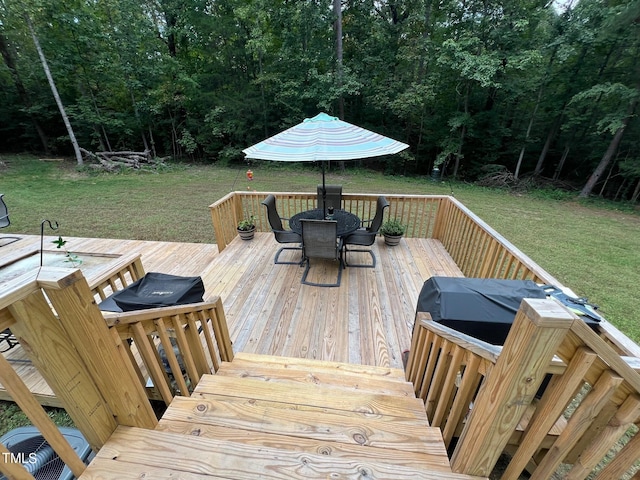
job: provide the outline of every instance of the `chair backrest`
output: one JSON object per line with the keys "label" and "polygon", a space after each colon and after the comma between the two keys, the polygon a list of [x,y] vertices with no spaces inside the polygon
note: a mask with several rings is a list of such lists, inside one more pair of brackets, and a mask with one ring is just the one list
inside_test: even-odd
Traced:
{"label": "chair backrest", "polygon": [[8,214],[8,209],[3,199],[4,194],[0,194],[0,228],[8,227],[10,224],[10,222]]}
{"label": "chair backrest", "polygon": [[[342,185],[325,185],[325,208],[333,207],[335,209],[342,209]],[[323,208],[323,186],[318,184],[317,189],[317,196],[318,208]]]}
{"label": "chair backrest", "polygon": [[339,259],[340,254],[337,242],[337,221],[312,220],[301,220],[302,230],[303,255],[307,258]]}
{"label": "chair backrest", "polygon": [[384,196],[379,196],[377,200],[376,211],[374,218],[368,230],[373,233],[377,233],[381,227],[383,220],[384,210],[389,207],[389,203]]}
{"label": "chair backrest", "polygon": [[274,195],[270,194],[261,203],[266,206],[267,210],[267,216],[271,229],[275,231],[282,231],[283,227],[281,219],[277,211],[276,206],[276,199]]}

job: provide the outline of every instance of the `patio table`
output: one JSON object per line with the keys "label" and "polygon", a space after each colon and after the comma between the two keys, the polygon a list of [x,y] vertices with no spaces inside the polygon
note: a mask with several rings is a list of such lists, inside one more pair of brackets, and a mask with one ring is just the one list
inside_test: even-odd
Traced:
{"label": "patio table", "polygon": [[[358,216],[350,212],[336,208],[331,219],[337,221],[337,233],[338,237],[346,236],[359,228],[361,222]],[[291,217],[289,221],[289,226],[292,231],[301,234],[302,232],[302,227],[301,220],[324,220],[324,214],[323,209],[315,209],[301,212]]]}

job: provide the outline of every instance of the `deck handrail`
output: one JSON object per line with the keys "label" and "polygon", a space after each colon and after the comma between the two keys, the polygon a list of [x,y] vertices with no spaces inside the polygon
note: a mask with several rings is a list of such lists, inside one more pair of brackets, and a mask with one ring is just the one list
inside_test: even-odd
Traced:
{"label": "deck handrail", "polygon": [[[151,390],[168,406],[176,395],[189,396],[203,375],[217,372],[222,362],[230,362],[233,358],[233,351],[221,299],[217,297],[211,301],[175,306],[120,313],[105,313],[104,316],[109,329],[119,337],[141,382],[146,385],[145,370],[152,382]],[[144,369],[142,370],[131,348],[132,343],[140,356]]]}
{"label": "deck handrail", "polygon": [[[493,345],[460,332],[440,323],[433,321],[429,313],[419,311],[415,320],[409,359],[406,368],[406,379],[413,384],[416,397],[423,400],[430,425],[442,429],[445,445],[449,447],[453,439],[459,437],[470,408],[477,394],[478,388],[493,368],[503,350],[503,346]],[[562,361],[556,357],[548,364],[546,374],[562,374],[566,367]]]}
{"label": "deck handrail", "polygon": [[[107,315],[106,322],[95,301],[102,291],[102,279],[91,289],[81,271],[67,268],[41,267],[38,271],[26,274],[0,288],[0,324],[5,328],[10,328],[34,365],[60,401],[93,450],[98,452],[119,424],[153,429],[158,422],[145,388],[147,377],[139,367],[129,340],[133,340],[162,399],[168,404],[177,390],[172,388],[156,347],[161,344],[165,348],[167,361],[179,392],[186,396],[203,374],[217,371],[221,361],[229,361],[234,357],[220,297],[194,304]],[[80,476],[86,467],[5,357],[0,354],[0,382],[14,400],[76,476]],[[0,472],[10,478],[34,478],[17,462],[0,462]],[[118,265],[130,277],[129,269],[139,262],[139,257],[133,256]],[[108,278],[118,278],[118,272],[111,272]],[[0,454],[10,453],[2,446]]]}
{"label": "deck handrail", "polygon": [[[214,235],[220,252],[237,236],[236,225],[241,219],[251,216],[255,219],[257,231],[270,232],[265,206],[260,203],[270,194],[275,195],[278,212],[285,220],[302,211],[317,208],[317,193],[291,192],[274,192],[234,191],[209,206],[213,225]],[[438,195],[406,195],[384,194],[391,206],[385,211],[384,219],[395,218],[407,226],[406,237],[433,238],[437,223],[437,216],[442,204],[448,201],[450,197]],[[343,208],[357,215],[364,222],[374,218],[378,194],[358,193],[342,193]]]}
{"label": "deck handrail", "polygon": [[[62,403],[70,416],[93,450],[97,451],[107,440],[118,424],[154,428],[157,420],[143,389],[130,366],[119,355],[121,344],[105,341],[110,335],[85,278],[80,271],[63,268],[42,267],[36,271],[25,274],[0,290],[0,317],[10,328],[34,365]],[[4,357],[1,366],[0,381],[24,412],[38,428],[56,452],[69,465],[73,465],[74,475],[78,476],[85,467],[66,441],[60,442],[57,428],[43,417],[49,417]],[[0,472],[13,475],[19,474],[14,478],[30,478],[28,473],[22,466],[11,464],[0,464]]]}
{"label": "deck handrail", "polygon": [[89,287],[92,291],[97,301],[105,300],[108,296],[117,291],[125,288],[145,275],[145,271],[141,259],[141,254],[137,253],[133,253],[120,257],[110,263],[108,270],[104,271],[91,281]]}
{"label": "deck handrail", "polygon": [[[413,383],[417,397],[422,398],[431,425],[441,428],[445,442],[452,450],[451,463],[455,472],[488,477],[503,450],[511,456],[501,478],[516,480],[526,468],[535,480],[551,478],[559,467],[571,468],[567,478],[585,478],[595,469],[602,469],[598,478],[620,478],[635,467],[640,451],[640,435],[634,425],[640,424],[640,376],[636,359],[622,357],[587,325],[555,301],[524,299],[503,348],[491,346],[431,321],[428,314],[419,314],[415,324],[410,356],[406,371],[407,379]],[[546,375],[548,384],[540,388]]]}

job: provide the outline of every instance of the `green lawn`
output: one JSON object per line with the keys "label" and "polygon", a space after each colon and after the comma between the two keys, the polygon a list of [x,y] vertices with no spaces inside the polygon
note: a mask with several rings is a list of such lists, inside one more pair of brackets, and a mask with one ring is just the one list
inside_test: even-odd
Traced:
{"label": "green lawn", "polygon": [[[78,172],[72,162],[43,162],[33,156],[0,156],[0,188],[10,209],[12,225],[1,232],[38,234],[43,218],[59,222],[61,236],[74,236],[179,241],[213,242],[213,232],[207,206],[232,190],[313,192],[321,178],[320,169],[310,166],[293,166],[272,162],[253,163],[254,181],[246,180],[247,165],[233,168],[203,165],[177,165],[158,173],[92,174]],[[435,183],[427,178],[391,177],[361,169],[349,168],[342,173],[333,165],[326,182],[343,184],[344,191],[358,193],[452,194],[545,269],[576,292],[600,306],[602,315],[640,344],[640,304],[636,294],[640,279],[640,216],[630,210],[620,211],[596,202],[577,202],[573,200],[558,200],[539,194],[514,195],[505,192],[461,184]]]}

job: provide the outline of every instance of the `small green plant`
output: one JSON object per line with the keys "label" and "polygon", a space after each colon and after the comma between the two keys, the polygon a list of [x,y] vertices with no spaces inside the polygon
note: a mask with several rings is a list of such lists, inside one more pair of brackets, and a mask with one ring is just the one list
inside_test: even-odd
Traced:
{"label": "small green plant", "polygon": [[380,230],[380,232],[384,235],[400,236],[404,234],[406,230],[406,226],[396,219],[390,219],[383,224]]}
{"label": "small green plant", "polygon": [[66,241],[60,235],[57,240],[53,240],[52,243],[56,245],[56,248],[61,249],[65,251],[66,260],[65,261],[70,263],[74,267],[78,267],[82,264],[82,260],[77,255],[72,253],[68,251],[64,247]]}
{"label": "small green plant", "polygon": [[250,216],[244,219],[239,222],[237,228],[242,231],[247,231],[251,230],[255,228],[255,219],[253,215],[250,215]]}

